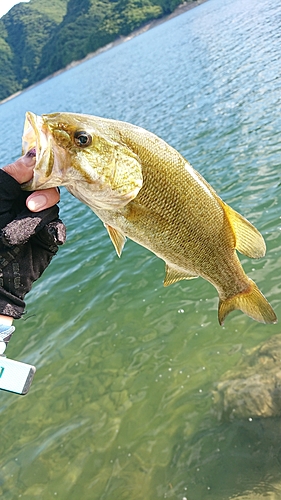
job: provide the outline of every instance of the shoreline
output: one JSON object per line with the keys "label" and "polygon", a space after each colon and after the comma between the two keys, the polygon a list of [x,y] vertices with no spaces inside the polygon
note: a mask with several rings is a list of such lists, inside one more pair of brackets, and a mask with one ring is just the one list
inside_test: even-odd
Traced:
{"label": "shoreline", "polygon": [[102,53],[130,40],[164,23],[169,20],[182,14],[206,2],[208,0],[189,0],[178,6],[172,13],[157,19],[150,21],[143,26],[135,30],[127,36],[121,36],[112,42],[90,53],[82,59],[74,61],[69,64],[65,67],[49,75],[43,79],[15,93],[0,101],[0,105],[1,105],[32,89],[41,84],[81,64],[86,61],[95,57]]}

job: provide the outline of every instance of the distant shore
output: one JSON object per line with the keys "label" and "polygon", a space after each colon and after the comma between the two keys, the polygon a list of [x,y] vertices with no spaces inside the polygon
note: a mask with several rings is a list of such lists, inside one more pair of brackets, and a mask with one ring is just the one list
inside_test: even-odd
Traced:
{"label": "distant shore", "polygon": [[185,12],[206,2],[208,0],[194,0],[185,2],[177,7],[171,14],[153,20],[147,23],[142,27],[135,30],[126,37],[120,36],[114,41],[100,48],[94,52],[88,54],[87,56],[80,60],[74,61],[65,67],[51,74],[45,78],[35,83],[28,87],[13,94],[1,101],[0,100],[0,105],[16,97],[49,80],[58,75],[63,73],[76,66],[120,44],[126,42],[159,25]]}

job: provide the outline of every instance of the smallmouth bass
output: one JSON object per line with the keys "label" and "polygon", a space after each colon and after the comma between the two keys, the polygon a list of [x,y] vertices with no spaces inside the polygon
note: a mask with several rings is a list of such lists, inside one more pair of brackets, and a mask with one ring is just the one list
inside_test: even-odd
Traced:
{"label": "smallmouth bass", "polygon": [[182,279],[191,279],[200,276],[208,281],[217,289],[219,297],[218,318],[220,325],[231,311],[238,309],[257,321],[264,323],[276,323],[277,319],[273,309],[255,284],[245,273],[238,258],[236,250],[251,258],[259,258],[265,255],[266,247],[262,236],[252,224],[221,200],[214,190],[180,153],[154,134],[129,123],[86,115],[61,112],[39,116],[27,111],[23,137],[23,153],[34,147],[36,148],[36,162],[33,179],[22,188],[34,190],[63,185],[70,193],[90,207],[103,222],[119,257],[127,237],[147,248],[164,261],[166,265],[165,287]]}

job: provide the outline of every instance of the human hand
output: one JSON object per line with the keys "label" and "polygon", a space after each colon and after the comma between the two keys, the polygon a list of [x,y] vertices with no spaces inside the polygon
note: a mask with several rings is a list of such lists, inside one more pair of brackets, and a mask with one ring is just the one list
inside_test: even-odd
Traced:
{"label": "human hand", "polygon": [[56,204],[59,199],[59,192],[54,188],[31,193],[22,191],[20,185],[32,178],[35,161],[33,153],[20,158],[12,164],[5,166],[0,172],[0,324],[11,324],[13,319],[21,317],[25,308],[24,297],[31,288],[34,281],[38,279],[49,264],[52,258],[56,253],[59,245],[63,244],[65,240],[65,227],[58,217],[59,210]]}
{"label": "human hand", "polygon": [[[32,149],[24,156],[20,158],[13,163],[3,167],[3,170],[16,180],[20,184],[30,181],[33,175],[33,171],[35,164],[35,153]],[[59,191],[55,188],[52,188],[34,192],[26,198],[26,204],[30,211],[35,212],[48,208],[54,205],[58,202],[60,198]]]}

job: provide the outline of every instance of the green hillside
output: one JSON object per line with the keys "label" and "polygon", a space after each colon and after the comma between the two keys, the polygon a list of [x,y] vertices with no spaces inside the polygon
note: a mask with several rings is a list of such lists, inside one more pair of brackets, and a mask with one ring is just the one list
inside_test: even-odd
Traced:
{"label": "green hillside", "polygon": [[80,60],[88,54],[115,40],[120,36],[126,36],[149,21],[171,13],[183,0],[30,0],[30,2],[17,4],[4,16],[0,20],[0,101],[42,79],[56,71],[63,68],[73,61]]}

